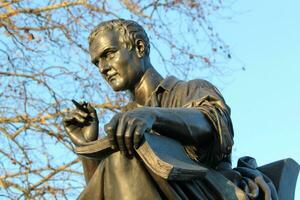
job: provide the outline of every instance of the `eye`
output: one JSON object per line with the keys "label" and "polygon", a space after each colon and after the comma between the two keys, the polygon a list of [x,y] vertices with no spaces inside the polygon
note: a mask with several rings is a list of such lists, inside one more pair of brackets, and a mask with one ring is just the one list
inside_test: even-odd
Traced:
{"label": "eye", "polygon": [[97,68],[99,63],[99,62],[98,58],[97,60],[93,61],[93,63]]}
{"label": "eye", "polygon": [[106,59],[110,60],[110,59],[114,58],[115,54],[115,52],[109,51],[108,53],[107,51],[106,58]]}

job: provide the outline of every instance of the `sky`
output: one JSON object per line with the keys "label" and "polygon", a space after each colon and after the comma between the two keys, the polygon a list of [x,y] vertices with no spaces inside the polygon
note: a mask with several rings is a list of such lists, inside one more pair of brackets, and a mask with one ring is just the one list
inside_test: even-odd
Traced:
{"label": "sky", "polygon": [[[237,1],[232,6],[232,13],[234,13],[232,20],[222,21],[217,21],[216,27],[224,39],[231,47],[233,58],[227,65],[236,70],[230,76],[214,82],[220,89],[232,111],[231,115],[235,132],[235,142],[233,156],[233,164],[235,165],[238,158],[244,156],[250,156],[256,158],[258,165],[262,165],[286,158],[292,158],[300,164],[300,67],[300,11],[299,13],[300,2],[295,0],[279,1],[273,1],[269,0],[263,1],[254,0],[250,1]],[[300,199],[300,182],[298,177],[298,183],[296,189],[295,200]],[[238,70],[243,66],[246,70]]]}

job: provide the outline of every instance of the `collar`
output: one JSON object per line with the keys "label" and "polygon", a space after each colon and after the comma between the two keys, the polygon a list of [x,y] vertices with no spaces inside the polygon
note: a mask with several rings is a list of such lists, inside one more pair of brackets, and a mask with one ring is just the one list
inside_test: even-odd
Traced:
{"label": "collar", "polygon": [[179,80],[175,77],[173,76],[168,76],[170,77],[166,77],[158,86],[155,91],[155,92],[159,90],[160,88],[164,88],[162,89],[169,91],[179,82],[181,81]]}
{"label": "collar", "polygon": [[164,92],[162,91],[166,91],[168,92],[179,82],[181,81],[176,78],[177,77],[172,76],[168,77],[167,77],[161,81],[161,82],[157,87],[152,93],[152,94],[147,100],[145,104],[146,105],[155,105],[155,108],[158,104],[158,94]]}

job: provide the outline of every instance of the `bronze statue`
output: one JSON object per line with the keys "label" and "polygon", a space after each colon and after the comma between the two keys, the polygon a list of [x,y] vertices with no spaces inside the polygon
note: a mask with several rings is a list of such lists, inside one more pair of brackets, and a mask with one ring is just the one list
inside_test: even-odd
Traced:
{"label": "bronze statue", "polygon": [[[110,153],[104,155],[104,151],[92,156],[81,156],[87,186],[81,194],[79,199],[176,199],[212,199],[216,200],[223,199],[278,199],[277,188],[268,177],[256,168],[254,159],[247,157],[239,161],[239,166],[233,170],[231,166],[231,154],[233,143],[233,130],[230,117],[230,110],[219,91],[209,82],[199,79],[185,82],[173,77],[163,78],[152,65],[149,58],[150,46],[148,37],[143,28],[134,21],[119,19],[100,23],[89,36],[89,50],[92,61],[115,92],[127,90],[131,93],[133,100],[122,112],[115,115],[105,126]],[[151,169],[146,163],[148,153],[141,150],[140,146],[149,138],[150,145],[151,135],[155,135],[154,140],[160,141],[160,138],[170,138],[180,143],[189,159],[193,162],[188,167],[196,165],[195,170],[202,173],[189,173],[185,176],[179,171],[171,178],[165,178],[155,173],[155,166]],[[65,128],[72,141],[77,147],[91,151],[93,145],[98,142],[98,121],[95,109],[89,103],[78,103],[74,101],[76,108],[71,114],[64,119]],[[161,153],[171,157],[175,153],[166,151]],[[153,144],[154,149],[160,147],[155,147],[159,142]],[[174,161],[184,165],[185,161],[181,163],[178,160]],[[197,165],[202,168],[198,170]],[[172,162],[172,158],[168,159]]]}

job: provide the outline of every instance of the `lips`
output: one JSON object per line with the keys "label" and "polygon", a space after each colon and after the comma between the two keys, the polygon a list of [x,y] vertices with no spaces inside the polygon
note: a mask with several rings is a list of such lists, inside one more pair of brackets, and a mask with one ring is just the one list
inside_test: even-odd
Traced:
{"label": "lips", "polygon": [[111,82],[114,78],[114,76],[112,76],[108,78],[108,81]]}
{"label": "lips", "polygon": [[109,76],[108,77],[107,79],[110,83],[114,78],[115,80],[115,78],[117,74],[116,72],[115,74],[113,74]]}

